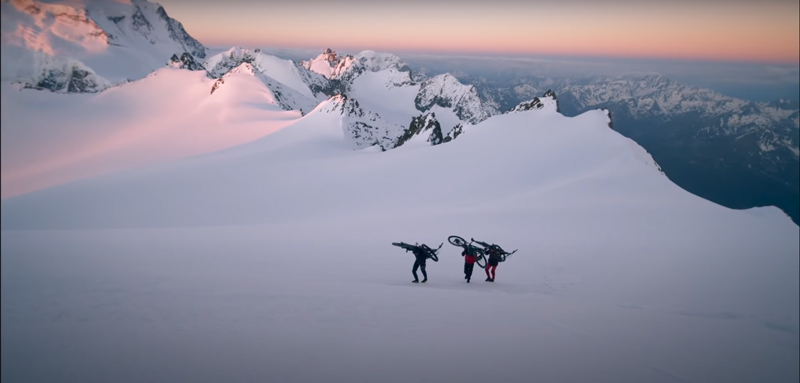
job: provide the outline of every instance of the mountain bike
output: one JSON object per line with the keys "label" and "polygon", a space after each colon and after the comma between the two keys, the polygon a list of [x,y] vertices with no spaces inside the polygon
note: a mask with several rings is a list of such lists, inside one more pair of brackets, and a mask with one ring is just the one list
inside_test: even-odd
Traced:
{"label": "mountain bike", "polygon": [[481,250],[484,254],[492,250],[496,251],[501,257],[501,262],[506,261],[508,257],[515,253],[518,249],[511,251],[513,252],[508,252],[503,249],[497,244],[491,244],[484,242],[475,240],[471,238],[470,243],[475,243],[483,247]]}
{"label": "mountain bike", "polygon": [[466,252],[469,247],[473,251],[476,264],[481,268],[485,268],[487,263],[487,258],[484,253],[483,249],[471,245],[472,242],[468,243],[460,236],[453,235],[448,237],[448,242],[457,247],[462,247]]}
{"label": "mountain bike", "polygon": [[431,259],[435,262],[439,261],[437,253],[441,248],[444,243],[440,244],[438,248],[434,249],[431,248],[425,244],[419,245],[412,245],[402,242],[393,242],[392,245],[403,248],[406,252],[411,251],[413,252],[417,250],[421,250],[426,257]]}

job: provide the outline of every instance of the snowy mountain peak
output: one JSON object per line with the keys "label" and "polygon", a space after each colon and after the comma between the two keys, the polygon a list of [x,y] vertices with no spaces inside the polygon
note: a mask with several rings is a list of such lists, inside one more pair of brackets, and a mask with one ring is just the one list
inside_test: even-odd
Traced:
{"label": "snowy mountain peak", "polygon": [[240,47],[233,47],[226,51],[207,58],[204,62],[204,66],[208,71],[210,78],[219,78],[230,70],[239,66],[244,63],[251,64],[254,69],[267,76],[282,83],[298,92],[308,99],[320,101],[325,97],[328,86],[326,78],[288,59],[282,59],[272,55],[266,54],[257,49],[253,50]]}
{"label": "snowy mountain peak", "polygon": [[336,63],[338,60],[336,52],[332,50],[328,47],[319,57],[323,57],[332,64]]}
{"label": "snowy mountain peak", "polygon": [[[181,46],[177,51],[189,52],[196,57],[205,58],[206,48],[186,32],[181,23],[169,17],[166,11],[161,5],[142,0],[123,1],[77,0],[61,3],[53,3],[31,0],[13,0],[8,2],[16,12],[11,12],[5,21],[16,25],[16,30],[8,36],[9,42],[15,42],[34,50],[40,50],[49,54],[62,54],[81,49],[95,53],[106,50],[106,45],[130,46],[133,39],[145,39],[150,45],[167,44]],[[4,6],[4,14],[12,9]]]}
{"label": "snowy mountain peak", "polygon": [[449,74],[442,74],[424,81],[421,85],[419,92],[415,99],[415,106],[419,111],[426,112],[436,105],[445,108],[452,108],[457,117],[461,120],[474,125],[488,118],[491,115],[483,105],[474,86],[461,84],[455,77]]}
{"label": "snowy mountain peak", "polygon": [[320,104],[320,107],[316,109],[322,113],[335,113],[345,115],[353,115],[360,116],[364,114],[364,113],[357,101],[344,94],[337,94]]}
{"label": "snowy mountain peak", "polygon": [[372,72],[376,72],[392,68],[402,71],[409,72],[410,68],[400,57],[390,53],[383,53],[370,50],[365,50],[356,55],[356,58],[365,69]]}
{"label": "snowy mountain peak", "polygon": [[556,96],[552,89],[544,93],[543,98],[536,97],[528,101],[524,101],[513,108],[510,112],[519,112],[531,110],[545,110],[560,113]]}
{"label": "snowy mountain peak", "polygon": [[333,67],[330,74],[329,78],[334,79],[339,79],[352,68],[357,61],[352,55],[345,55],[347,56],[340,57],[337,63]]}
{"label": "snowy mountain peak", "polygon": [[88,17],[85,9],[62,4],[52,4],[29,0],[14,0],[2,3],[3,11],[3,30],[2,43],[25,48],[35,52],[40,52],[50,55],[68,53],[73,50],[93,52],[103,51],[108,44],[109,35],[94,21]]}
{"label": "snowy mountain peak", "polygon": [[310,71],[320,74],[326,78],[330,78],[334,67],[339,63],[339,59],[337,53],[329,48],[328,47],[325,51],[316,57],[310,60],[305,60],[300,62],[300,65]]}
{"label": "snowy mountain peak", "polygon": [[[300,63],[306,68],[314,72],[321,74],[329,79],[334,80],[347,84],[352,83],[355,78],[366,72],[377,72],[385,70],[394,69],[401,72],[411,73],[409,66],[396,55],[388,53],[381,53],[369,50],[363,51],[356,55],[337,56],[335,52],[327,50],[316,58],[309,61],[305,61]],[[335,62],[331,59],[337,58]]]}
{"label": "snowy mountain peak", "polygon": [[[114,85],[142,78],[161,66],[173,55],[187,52],[196,57],[203,58],[206,54],[206,48],[186,32],[180,22],[169,17],[162,6],[142,0],[123,1],[83,0],[55,3],[31,0],[13,0],[2,2],[2,78],[6,81],[17,81],[34,88],[51,90],[72,89],[78,93],[83,89],[94,91],[95,87],[88,83],[75,87],[70,87],[65,84],[55,84],[51,87],[36,87],[47,78],[60,78],[64,62],[78,62],[97,76]],[[45,68],[37,65],[38,54],[52,56],[57,67]]]}
{"label": "snowy mountain peak", "polygon": [[255,61],[257,53],[252,50],[236,46],[235,46],[225,51],[209,57],[204,61],[204,65],[208,70],[209,76],[212,78],[219,78],[230,70],[240,66],[241,64],[246,63],[251,64]]}

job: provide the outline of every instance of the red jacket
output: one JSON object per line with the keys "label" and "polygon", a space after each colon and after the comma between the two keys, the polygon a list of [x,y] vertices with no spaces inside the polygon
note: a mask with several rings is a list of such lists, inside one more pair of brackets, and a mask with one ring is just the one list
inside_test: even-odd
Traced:
{"label": "red jacket", "polygon": [[465,263],[470,264],[471,264],[475,263],[475,259],[473,255],[469,254],[469,252],[465,251],[463,251],[462,254],[465,258]]}

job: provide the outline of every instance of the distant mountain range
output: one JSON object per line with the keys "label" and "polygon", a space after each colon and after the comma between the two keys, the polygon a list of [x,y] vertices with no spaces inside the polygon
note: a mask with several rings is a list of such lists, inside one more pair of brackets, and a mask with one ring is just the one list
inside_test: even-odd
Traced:
{"label": "distant mountain range", "polygon": [[638,142],[651,153],[671,179],[690,192],[732,208],[772,205],[778,206],[798,222],[800,214],[798,204],[800,193],[798,150],[800,125],[798,100],[778,100],[771,102],[752,102],[723,95],[708,89],[688,86],[659,75],[598,76],[582,79],[557,79],[537,77],[519,77],[504,83],[480,77],[462,75],[460,80],[477,88],[482,100],[498,113],[511,108],[522,100],[548,89],[553,89],[558,95],[560,109],[565,115],[574,116],[591,109],[604,108],[612,113],[614,129]]}
{"label": "distant mountain range", "polygon": [[158,5],[142,0],[114,3],[97,0],[84,0],[73,7],[23,0],[3,2],[3,80],[24,88],[66,93],[98,92],[142,78],[164,66],[203,72],[215,82],[208,91],[209,97],[219,97],[233,76],[254,76],[269,90],[271,98],[280,108],[308,113],[327,99],[326,112],[343,114],[343,131],[354,149],[376,146],[385,151],[395,148],[418,136],[434,146],[450,141],[492,115],[534,108],[553,108],[570,117],[592,109],[606,109],[611,117],[611,127],[645,147],[674,182],[693,193],[734,209],[776,204],[798,222],[798,168],[800,119],[798,101],[779,100],[771,103],[756,103],[728,97],[707,89],[688,86],[658,75],[599,76],[580,79],[559,79],[525,76],[503,81],[459,74],[424,75],[425,68],[411,68],[398,55],[368,51],[353,55],[341,55],[329,49],[308,60],[296,62],[263,53],[259,50],[236,47],[213,56]]}

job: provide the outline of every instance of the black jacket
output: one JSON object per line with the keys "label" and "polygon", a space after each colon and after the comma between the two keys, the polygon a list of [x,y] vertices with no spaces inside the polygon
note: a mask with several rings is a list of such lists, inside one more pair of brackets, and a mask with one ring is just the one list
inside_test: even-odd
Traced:
{"label": "black jacket", "polygon": [[413,252],[416,258],[417,262],[421,264],[425,264],[427,258],[428,258],[426,253],[423,249],[419,248],[413,251]]}
{"label": "black jacket", "polygon": [[500,253],[496,251],[492,250],[488,250],[487,253],[489,254],[489,258],[488,260],[489,264],[493,266],[497,266],[502,260],[502,257]]}

